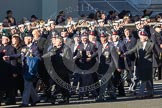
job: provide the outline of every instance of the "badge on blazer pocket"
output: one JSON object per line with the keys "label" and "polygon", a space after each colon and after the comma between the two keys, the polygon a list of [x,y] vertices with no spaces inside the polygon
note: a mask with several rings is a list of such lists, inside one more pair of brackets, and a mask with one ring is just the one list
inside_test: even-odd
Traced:
{"label": "badge on blazer pocket", "polygon": [[107,51],[105,51],[104,54],[107,59],[109,56],[109,52]]}
{"label": "badge on blazer pocket", "polygon": [[60,56],[63,57],[63,53],[60,53]]}
{"label": "badge on blazer pocket", "polygon": [[90,51],[86,51],[86,55],[89,57],[91,57],[91,52]]}
{"label": "badge on blazer pocket", "polygon": [[82,51],[80,50],[79,52],[82,57]]}
{"label": "badge on blazer pocket", "polygon": [[121,52],[120,51],[116,52],[119,54],[117,55],[121,55]]}
{"label": "badge on blazer pocket", "polygon": [[118,46],[116,50],[118,54],[119,56],[121,54],[120,49]]}

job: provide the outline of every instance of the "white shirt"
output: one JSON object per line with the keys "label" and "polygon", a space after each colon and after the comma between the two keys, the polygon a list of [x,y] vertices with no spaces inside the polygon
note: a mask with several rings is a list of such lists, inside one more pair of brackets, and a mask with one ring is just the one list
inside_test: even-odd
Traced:
{"label": "white shirt", "polygon": [[142,43],[143,45],[143,51],[145,49],[147,42],[148,41]]}
{"label": "white shirt", "polygon": [[116,42],[114,42],[114,43],[115,48],[118,44],[118,41]]}
{"label": "white shirt", "polygon": [[103,44],[102,51],[102,53],[107,45],[107,43],[105,43],[106,44]]}
{"label": "white shirt", "polygon": [[87,43],[83,43],[84,47],[85,50],[88,44]]}
{"label": "white shirt", "polygon": [[32,45],[32,43],[31,43],[26,46],[30,48]]}
{"label": "white shirt", "polygon": [[75,52],[79,44],[75,44],[74,47],[74,51],[72,52]]}

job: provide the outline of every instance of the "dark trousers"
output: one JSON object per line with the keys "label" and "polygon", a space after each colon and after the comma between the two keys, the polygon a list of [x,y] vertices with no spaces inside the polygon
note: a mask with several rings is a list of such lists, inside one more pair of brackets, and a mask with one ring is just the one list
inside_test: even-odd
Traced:
{"label": "dark trousers", "polygon": [[69,98],[70,96],[69,90],[66,89],[57,84],[56,84],[55,88],[55,92],[54,92],[53,96],[55,96],[59,93],[61,93],[64,99],[65,98]]}
{"label": "dark trousers", "polygon": [[158,79],[161,80],[162,78],[162,67],[160,66],[158,70]]}
{"label": "dark trousers", "polygon": [[107,87],[107,94],[112,98],[116,97],[115,90],[114,86],[112,82],[112,77],[111,79],[101,86],[99,92],[99,99],[104,99],[104,95]]}
{"label": "dark trousers", "polygon": [[4,94],[4,90],[0,90],[0,105],[1,107],[1,103],[3,99]]}
{"label": "dark trousers", "polygon": [[23,74],[22,68],[22,64],[18,63],[16,67],[17,77],[14,78],[15,82],[15,92],[17,95],[17,91],[20,90],[21,96],[23,94],[24,86],[24,81],[22,73]]}
{"label": "dark trousers", "polygon": [[16,77],[15,81],[16,79],[16,87],[15,92],[17,95],[17,90],[20,90],[21,96],[23,93],[24,87],[24,83],[23,76],[19,74],[18,77]]}
{"label": "dark trousers", "polygon": [[81,75],[77,73],[74,73],[72,80],[73,78],[72,83],[73,81],[73,86],[77,86],[78,85],[78,81],[79,83],[81,79]]}
{"label": "dark trousers", "polygon": [[15,92],[15,88],[9,88],[11,89],[7,89],[6,92],[7,100],[6,104],[15,104],[16,102],[15,96],[16,98]]}
{"label": "dark trousers", "polygon": [[118,72],[117,69],[114,73],[113,83],[116,88],[118,89],[119,93],[119,95],[125,95],[124,84],[121,76],[121,72]]}
{"label": "dark trousers", "polygon": [[39,67],[38,70],[39,77],[38,80],[41,80],[45,87],[44,88],[44,92],[47,98],[50,98],[51,96],[51,82],[50,81],[51,79],[45,67],[44,62],[45,61],[41,60],[38,67]]}
{"label": "dark trousers", "polygon": [[[61,93],[63,97],[63,99],[68,99],[70,97],[70,93],[68,89],[65,88],[58,84],[54,81],[53,83],[55,84],[55,90],[52,95],[55,97],[58,93]],[[69,84],[70,84],[69,77],[70,76],[66,75],[61,77],[60,77],[63,81]],[[59,76],[61,76],[60,74]]]}
{"label": "dark trousers", "polygon": [[[90,74],[82,74],[81,77],[80,87],[84,87],[83,88],[87,86],[91,86],[90,85],[95,83],[97,79],[96,75],[97,77],[96,73],[92,73]],[[98,93],[96,89],[95,89],[89,92],[91,92],[92,93],[93,97],[97,97],[98,95]],[[85,95],[83,94],[88,94],[89,91],[80,91],[79,94],[81,96]]]}

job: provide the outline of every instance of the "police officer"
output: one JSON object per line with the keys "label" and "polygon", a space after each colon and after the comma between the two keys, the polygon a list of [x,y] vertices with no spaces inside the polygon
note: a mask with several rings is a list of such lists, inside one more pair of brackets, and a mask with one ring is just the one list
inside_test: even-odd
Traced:
{"label": "police officer", "polygon": [[56,22],[52,20],[47,23],[49,24],[51,29],[50,28],[49,35],[47,38],[50,38],[53,34],[54,32],[58,34],[58,32],[55,28],[56,24]]}
{"label": "police officer", "polygon": [[[101,36],[100,35],[102,30],[103,31],[106,32],[110,32],[111,31],[110,28],[105,27],[104,24],[105,24],[103,19],[99,19],[98,22],[98,24],[99,26],[95,28],[97,32],[97,36]],[[98,38],[99,38],[100,37],[98,37]]]}
{"label": "police officer", "polygon": [[11,35],[13,35],[17,33],[17,31],[16,26],[12,26],[11,25],[10,30]]}
{"label": "police officer", "polygon": [[123,19],[118,19],[120,20],[117,20],[115,25],[114,26],[114,30],[117,31],[119,36],[120,36],[120,40],[123,40],[124,34],[124,27],[125,29],[123,22],[124,24]]}
{"label": "police officer", "polygon": [[149,17],[144,17],[146,18],[141,18],[141,22],[142,20],[144,25],[143,28],[148,34],[148,37],[151,38],[150,27],[148,24],[150,21]]}
{"label": "police officer", "polygon": [[142,29],[141,22],[142,21],[136,21],[135,23],[136,29],[132,31],[133,36],[137,39],[139,39],[139,37],[138,32]]}
{"label": "police officer", "polygon": [[0,22],[0,34],[4,33],[3,32],[3,23]]}
{"label": "police officer", "polygon": [[21,41],[22,40],[24,40],[25,32],[24,33],[25,29],[25,26],[22,24],[20,24],[19,26],[18,24],[18,28]]}

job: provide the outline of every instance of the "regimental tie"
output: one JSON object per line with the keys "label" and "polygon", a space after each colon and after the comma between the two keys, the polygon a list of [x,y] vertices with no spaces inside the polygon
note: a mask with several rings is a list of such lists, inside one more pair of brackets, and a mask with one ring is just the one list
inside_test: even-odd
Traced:
{"label": "regimental tie", "polygon": [[102,49],[102,53],[104,51],[107,45],[107,43],[105,44],[103,44]]}
{"label": "regimental tie", "polygon": [[75,44],[74,47],[74,51],[72,52],[75,52],[79,44]]}
{"label": "regimental tie", "polygon": [[88,44],[84,44],[84,51],[86,49]]}

